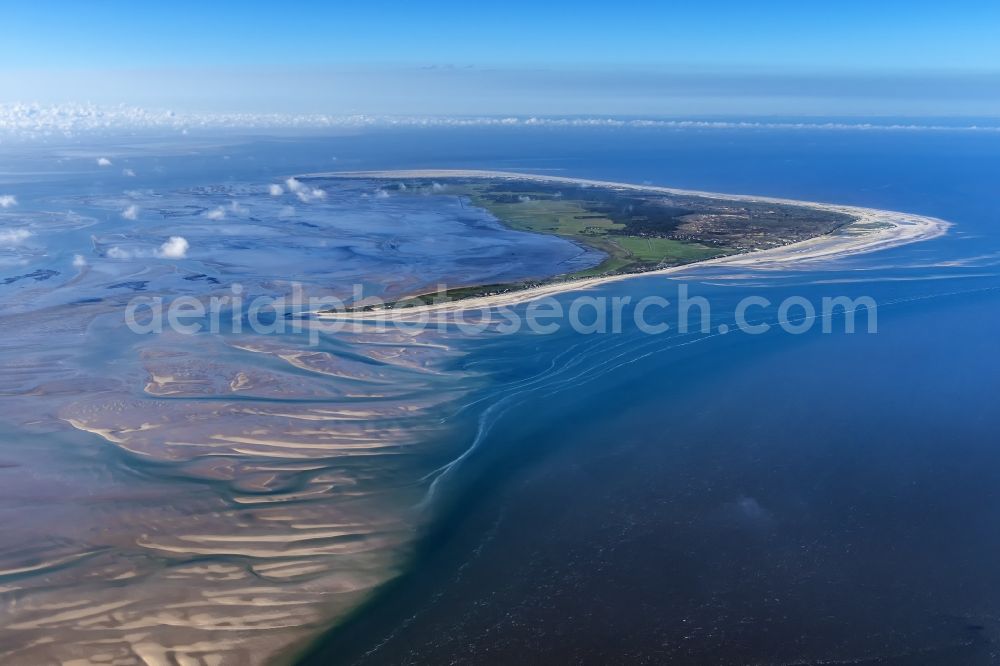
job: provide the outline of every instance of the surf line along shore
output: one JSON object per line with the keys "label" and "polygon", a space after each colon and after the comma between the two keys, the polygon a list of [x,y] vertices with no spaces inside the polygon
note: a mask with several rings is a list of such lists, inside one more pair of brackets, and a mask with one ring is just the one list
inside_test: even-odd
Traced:
{"label": "surf line along shore", "polygon": [[[482,296],[475,296],[442,302],[367,310],[323,310],[310,313],[320,318],[358,320],[403,320],[428,314],[469,311],[512,306],[549,296],[583,290],[616,281],[653,275],[670,275],[699,266],[728,266],[778,270],[800,264],[827,261],[858,254],[873,252],[940,237],[953,225],[942,219],[914,214],[853,206],[751,195],[728,194],[617,182],[501,171],[435,169],[431,170],[406,170],[309,173],[295,177],[303,179],[317,178],[401,180],[410,179],[487,179],[598,187],[677,196],[693,196],[722,201],[790,205],[850,215],[855,220],[831,232],[777,247],[746,252],[645,271],[569,279]],[[404,296],[397,303],[408,301]]]}

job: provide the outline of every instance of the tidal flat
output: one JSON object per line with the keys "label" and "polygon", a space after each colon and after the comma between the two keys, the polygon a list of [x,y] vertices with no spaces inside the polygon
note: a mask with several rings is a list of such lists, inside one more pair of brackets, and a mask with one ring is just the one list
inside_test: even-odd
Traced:
{"label": "tidal flat", "polygon": [[[152,177],[143,188],[124,176],[79,195],[45,182],[21,191],[19,210],[2,212],[4,224],[22,230],[24,241],[5,249],[2,326],[4,451],[0,457],[6,525],[0,560],[3,626],[0,659],[5,663],[253,664],[277,658],[333,623],[401,570],[427,514],[421,507],[435,470],[461,453],[464,442],[458,412],[467,393],[485,381],[480,373],[460,369],[464,343],[455,332],[392,333],[360,325],[314,341],[310,334],[320,323],[303,316],[297,333],[257,334],[249,326],[191,335],[167,329],[140,336],[128,329],[122,315],[132,298],[209,298],[238,288],[249,296],[285,296],[297,282],[306,293],[350,297],[354,284],[390,297],[445,281],[519,279],[546,275],[552,257],[582,268],[598,256],[561,239],[507,230],[488,215],[445,200],[406,202],[380,199],[368,184],[348,183],[303,202],[285,179],[165,188]],[[177,236],[188,250],[173,257],[161,247]]]}

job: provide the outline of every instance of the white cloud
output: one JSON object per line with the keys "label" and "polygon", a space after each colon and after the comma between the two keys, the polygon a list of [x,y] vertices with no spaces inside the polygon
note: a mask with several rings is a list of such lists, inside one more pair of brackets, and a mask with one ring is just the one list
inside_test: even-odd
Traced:
{"label": "white cloud", "polygon": [[0,134],[29,138],[46,138],[55,133],[67,135],[86,133],[106,134],[124,130],[161,130],[188,134],[188,127],[203,129],[319,129],[387,127],[599,127],[689,129],[748,129],[880,131],[918,131],[1000,133],[1000,125],[953,125],[906,123],[827,122],[801,122],[704,120],[626,119],[611,117],[543,117],[519,116],[497,117],[475,116],[409,116],[298,114],[238,113],[181,113],[170,111],[154,111],[132,106],[104,106],[74,103],[55,105],[0,103]]}
{"label": "white cloud", "polygon": [[112,162],[108,158],[102,157],[97,159],[97,165],[101,167],[107,167],[112,166]]}
{"label": "white cloud", "polygon": [[29,230],[23,229],[13,229],[11,230],[0,230],[0,246],[5,246],[10,247],[19,245],[33,235]]}
{"label": "white cloud", "polygon": [[0,195],[0,208],[7,208],[18,205],[17,198],[13,195]]}
{"label": "white cloud", "polygon": [[285,192],[282,186],[278,184],[270,184],[268,188],[269,194],[275,197],[280,196]]}
{"label": "white cloud", "polygon": [[122,175],[128,177],[134,177],[137,175],[136,174],[134,170],[130,168],[124,168],[122,171]]}
{"label": "white cloud", "polygon": [[133,221],[138,219],[140,209],[137,205],[133,204],[126,207],[121,213],[121,217],[124,219]]}
{"label": "white cloud", "polygon": [[75,254],[73,259],[72,264],[75,268],[81,268],[85,267],[89,264],[86,259],[83,255],[79,254]]}
{"label": "white cloud", "polygon": [[317,188],[312,188],[305,192],[297,192],[296,195],[301,201],[306,202],[324,200],[328,194],[324,190]]}
{"label": "white cloud", "polygon": [[205,217],[210,220],[220,220],[224,219],[226,214],[225,209],[220,206],[205,213]]}
{"label": "white cloud", "polygon": [[301,201],[306,203],[325,199],[327,194],[323,189],[309,187],[293,177],[286,180],[286,186],[290,192],[294,193]]}
{"label": "white cloud", "polygon": [[127,260],[134,258],[144,258],[151,257],[169,259],[181,259],[185,258],[190,247],[188,241],[184,238],[180,236],[171,236],[168,240],[161,244],[155,252],[148,249],[127,250],[117,246],[114,246],[107,250],[106,256],[113,259]]}
{"label": "white cloud", "polygon": [[168,240],[161,245],[157,256],[164,258],[173,258],[178,259],[185,258],[190,245],[187,240],[180,236],[171,236]]}

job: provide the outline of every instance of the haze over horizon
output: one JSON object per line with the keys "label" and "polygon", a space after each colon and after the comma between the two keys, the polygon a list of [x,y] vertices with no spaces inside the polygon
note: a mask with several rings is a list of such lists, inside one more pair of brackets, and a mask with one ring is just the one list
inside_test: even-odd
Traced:
{"label": "haze over horizon", "polygon": [[130,105],[183,112],[461,115],[800,116],[1000,116],[1000,45],[995,38],[1000,9],[995,3],[845,2],[827,6],[779,1],[762,8],[725,0],[691,6],[554,2],[541,7],[518,1],[494,5],[442,1],[402,7],[389,3],[299,3],[293,10],[231,2],[136,7],[117,1],[83,9],[64,1],[9,7],[5,13],[5,36],[0,48],[0,103]]}

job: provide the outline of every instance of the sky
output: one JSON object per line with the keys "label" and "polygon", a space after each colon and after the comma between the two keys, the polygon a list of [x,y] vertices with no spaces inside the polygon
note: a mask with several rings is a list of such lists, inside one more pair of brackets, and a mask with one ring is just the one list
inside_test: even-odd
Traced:
{"label": "sky", "polygon": [[125,104],[203,112],[453,115],[492,114],[677,116],[716,115],[1000,115],[1000,2],[799,1],[603,2],[347,2],[133,2],[5,2],[0,30],[0,102]]}

